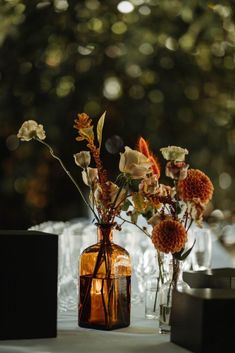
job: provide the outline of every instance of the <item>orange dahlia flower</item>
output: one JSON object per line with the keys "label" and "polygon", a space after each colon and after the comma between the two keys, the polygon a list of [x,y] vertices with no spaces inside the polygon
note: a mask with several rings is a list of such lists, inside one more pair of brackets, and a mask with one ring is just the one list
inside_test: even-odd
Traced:
{"label": "orange dahlia flower", "polygon": [[172,219],[168,219],[160,222],[154,226],[152,233],[152,241],[156,249],[165,253],[175,253],[180,251],[184,246],[187,240],[187,233],[185,227],[179,222]]}
{"label": "orange dahlia flower", "polygon": [[180,180],[178,184],[178,188],[179,194],[181,199],[185,201],[193,201],[193,199],[197,199],[201,201],[203,204],[208,203],[208,202],[212,197],[214,189],[213,185],[211,181],[208,176],[201,171],[197,169],[189,169],[187,175],[187,176],[184,180]]}

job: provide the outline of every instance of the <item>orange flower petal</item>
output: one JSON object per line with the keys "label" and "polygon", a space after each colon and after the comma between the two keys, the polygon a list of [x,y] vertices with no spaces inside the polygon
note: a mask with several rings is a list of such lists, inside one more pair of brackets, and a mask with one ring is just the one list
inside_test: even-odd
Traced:
{"label": "orange flower petal", "polygon": [[140,137],[137,144],[137,149],[143,154],[151,161],[152,165],[151,167],[154,175],[156,175],[159,179],[160,175],[160,165],[157,159],[151,152],[149,148],[149,145],[147,141],[142,137]]}
{"label": "orange flower petal", "polygon": [[158,161],[152,154],[149,158],[150,162],[151,160],[152,165],[151,167],[154,175],[156,175],[159,179],[160,175],[160,166]]}
{"label": "orange flower petal", "polygon": [[147,157],[150,157],[150,152],[148,144],[146,140],[142,137],[140,137],[137,144],[138,148],[139,151]]}

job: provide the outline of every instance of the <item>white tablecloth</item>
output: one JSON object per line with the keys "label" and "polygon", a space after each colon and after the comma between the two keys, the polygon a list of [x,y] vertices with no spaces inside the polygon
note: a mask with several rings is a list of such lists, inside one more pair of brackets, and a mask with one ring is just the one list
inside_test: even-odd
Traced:
{"label": "white tablecloth", "polygon": [[189,351],[170,342],[170,335],[163,335],[158,333],[157,321],[144,319],[144,306],[137,304],[132,305],[131,325],[126,328],[109,331],[102,331],[80,328],[77,324],[77,315],[75,311],[71,312],[59,313],[58,320],[58,334],[57,338],[44,339],[5,341],[0,342],[0,353],[145,353],[187,353]]}

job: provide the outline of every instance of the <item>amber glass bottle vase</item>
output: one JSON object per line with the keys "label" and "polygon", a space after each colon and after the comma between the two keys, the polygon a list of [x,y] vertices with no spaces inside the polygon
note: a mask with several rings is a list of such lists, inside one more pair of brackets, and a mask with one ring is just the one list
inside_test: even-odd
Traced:
{"label": "amber glass bottle vase", "polygon": [[131,265],[129,253],[123,248],[113,243],[112,239],[113,233],[113,225],[108,224],[97,225],[98,237],[98,242],[84,250],[80,256],[79,271],[79,305],[78,322],[79,326],[84,327],[103,330],[111,330],[129,326],[130,322],[130,304],[131,272]]}

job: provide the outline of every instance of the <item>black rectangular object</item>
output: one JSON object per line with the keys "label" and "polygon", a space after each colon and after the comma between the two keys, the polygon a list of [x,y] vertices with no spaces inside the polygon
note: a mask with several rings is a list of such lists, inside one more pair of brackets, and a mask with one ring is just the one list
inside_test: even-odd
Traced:
{"label": "black rectangular object", "polygon": [[200,271],[185,271],[183,274],[183,280],[192,288],[228,288],[235,289],[235,269],[233,268],[217,268],[215,269],[211,269]]}
{"label": "black rectangular object", "polygon": [[231,352],[231,347],[234,347],[235,317],[235,290],[229,289],[188,289],[183,292],[174,291],[172,304],[171,319],[171,333],[170,340],[175,343],[195,353],[212,353]]}
{"label": "black rectangular object", "polygon": [[0,340],[11,339],[46,338],[57,336],[57,284],[58,262],[58,236],[54,234],[45,233],[37,231],[16,230],[0,230]]}

